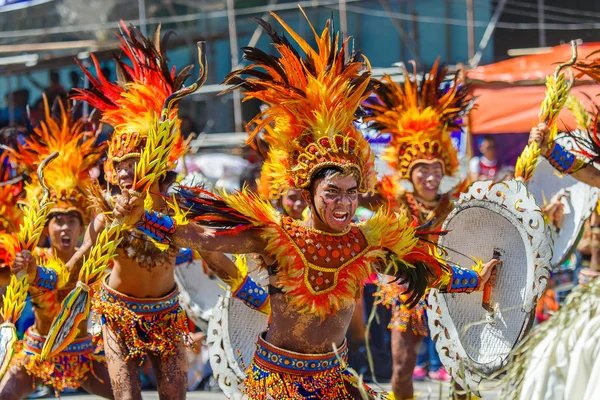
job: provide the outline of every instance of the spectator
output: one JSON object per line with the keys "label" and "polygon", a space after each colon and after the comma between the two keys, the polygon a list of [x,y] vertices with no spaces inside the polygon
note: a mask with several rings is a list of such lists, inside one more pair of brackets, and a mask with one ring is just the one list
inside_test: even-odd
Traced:
{"label": "spectator", "polygon": [[22,89],[8,94],[5,99],[7,107],[0,110],[0,127],[4,127],[9,125],[11,121],[11,106],[13,110],[13,124],[24,124],[26,121],[26,111],[29,99],[29,90]]}
{"label": "spectator", "polygon": [[253,164],[246,169],[244,171],[240,176],[239,181],[240,188],[246,186],[249,191],[256,192],[257,190],[257,181],[260,176],[261,170],[261,164]]}
{"label": "spectator", "polygon": [[470,176],[472,181],[486,180],[495,179],[500,166],[498,162],[496,150],[496,142],[493,137],[488,135],[483,137],[479,142],[479,150],[482,156],[474,157],[470,160],[469,167]]}
{"label": "spectator", "polygon": [[195,123],[190,117],[186,116],[181,116],[181,121],[180,130],[183,137],[186,141],[193,133],[192,139],[196,136],[197,130],[195,124]]}
{"label": "spectator", "polygon": [[52,106],[57,97],[60,97],[66,100],[67,92],[64,88],[60,83],[60,75],[58,71],[54,70],[49,70],[49,86],[44,88],[42,85],[29,75],[27,75],[27,78],[31,83],[33,85],[44,92],[48,100],[49,105]]}
{"label": "spectator", "polygon": [[548,281],[546,290],[542,298],[539,299],[536,308],[536,322],[539,323],[546,321],[549,318],[556,312],[559,310],[559,305],[556,294],[554,290],[556,283],[552,276]]}

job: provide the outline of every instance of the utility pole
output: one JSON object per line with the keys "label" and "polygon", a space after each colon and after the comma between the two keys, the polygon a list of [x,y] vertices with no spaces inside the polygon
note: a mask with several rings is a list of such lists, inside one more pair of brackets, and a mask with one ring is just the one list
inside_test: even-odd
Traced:
{"label": "utility pole", "polygon": [[[238,48],[237,33],[235,15],[234,0],[227,0],[227,6],[228,24],[230,44],[231,62],[232,70],[238,66]],[[234,119],[235,127],[235,132],[243,132],[242,125],[242,118],[241,95],[239,90],[235,90],[233,93]]]}
{"label": "utility pole", "polygon": [[467,23],[468,45],[468,58],[471,59],[475,56],[475,40],[474,23],[474,19],[473,0],[466,0]]}
{"label": "utility pole", "polygon": [[346,1],[344,0],[339,0],[339,7],[340,21],[342,37],[343,40],[347,38],[348,37],[347,16]]}
{"label": "utility pole", "polygon": [[538,0],[537,4],[538,6],[538,14],[539,36],[539,47],[546,47],[546,35],[544,17],[544,0]]}
{"label": "utility pole", "polygon": [[147,37],[146,15],[145,1],[146,0],[138,0],[138,9],[140,25],[140,29],[142,34]]}

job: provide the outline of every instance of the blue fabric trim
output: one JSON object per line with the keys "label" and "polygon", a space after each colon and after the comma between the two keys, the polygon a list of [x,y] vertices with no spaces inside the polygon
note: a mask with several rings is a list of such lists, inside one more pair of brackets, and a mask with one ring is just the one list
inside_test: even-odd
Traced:
{"label": "blue fabric trim", "polygon": [[478,287],[479,283],[479,276],[476,271],[455,266],[452,266],[452,276],[450,288],[449,292],[469,292],[474,290]]}
{"label": "blue fabric trim", "polygon": [[268,290],[259,286],[251,277],[247,276],[244,282],[238,289],[233,296],[241,300],[248,306],[254,309],[260,309],[268,301],[269,297]]}
{"label": "blue fabric trim", "polygon": [[575,163],[576,159],[575,155],[566,150],[559,144],[555,142],[548,158],[549,162],[559,171],[563,173],[568,173],[572,168]]}
{"label": "blue fabric trim", "polygon": [[176,265],[179,265],[184,263],[188,263],[193,261],[193,252],[191,249],[185,248],[181,248],[178,253],[176,257]]}
{"label": "blue fabric trim", "polygon": [[55,290],[57,287],[57,283],[58,279],[57,272],[49,268],[42,266],[37,266],[37,273],[34,285],[38,288],[45,290]]}
{"label": "blue fabric trim", "polygon": [[174,219],[167,215],[149,210],[146,210],[142,220],[136,225],[137,229],[159,243],[168,243],[167,235],[174,233],[176,226]]}

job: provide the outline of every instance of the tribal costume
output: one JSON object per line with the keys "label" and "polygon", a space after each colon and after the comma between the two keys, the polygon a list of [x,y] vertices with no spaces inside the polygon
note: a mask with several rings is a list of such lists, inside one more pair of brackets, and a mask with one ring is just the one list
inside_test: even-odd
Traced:
{"label": "tribal costume", "polygon": [[[49,200],[53,203],[48,210],[46,224],[53,218],[73,212],[84,226],[90,218],[88,207],[86,189],[93,181],[89,173],[98,163],[104,148],[95,143],[93,132],[88,131],[85,121],[72,119],[71,110],[59,100],[60,114],[56,117],[52,117],[45,97],[45,118],[35,130],[26,138],[24,143],[11,155],[16,163],[31,171],[35,170],[41,162],[54,152],[58,152],[58,156],[44,170],[44,181],[49,190]],[[67,261],[59,259],[53,248],[46,249],[36,248],[33,254],[38,265],[36,275],[28,286],[35,312],[36,323],[25,333],[24,340],[16,345],[18,351],[12,359],[12,367],[23,368],[33,379],[34,385],[41,382],[54,388],[57,395],[65,389],[78,389],[94,371],[93,363],[104,362],[104,357],[96,353],[96,347],[87,331],[87,319],[81,323],[79,335],[65,350],[50,359],[42,360],[40,354],[47,335],[47,329],[60,310],[60,304],[67,292],[64,289],[68,281],[68,272],[63,264]],[[42,187],[36,178],[26,189],[28,204],[38,204],[42,196]],[[73,237],[73,242],[79,238]]]}
{"label": "tribal costume", "polygon": [[[567,297],[559,310],[546,321],[535,327],[513,353],[508,368],[506,389],[500,395],[507,399],[526,399],[539,400],[552,398],[561,400],[597,398],[600,391],[600,349],[598,345],[600,328],[600,267],[598,257],[593,257],[590,268],[581,270],[579,277],[579,285]],[[577,143],[573,150],[566,150],[556,139],[556,124],[548,124],[550,135],[547,149],[542,149],[542,153],[560,174],[573,174],[577,172],[596,172],[596,178],[599,174],[594,164],[600,161],[600,137],[598,133],[598,125],[600,114],[597,109],[591,116],[580,102],[568,103],[574,98],[570,97],[566,105],[572,110],[579,127],[579,131],[565,133]],[[591,57],[575,64],[574,69],[600,83],[600,59]],[[592,237],[598,235],[598,226],[591,226]],[[579,180],[582,175],[576,174],[571,176]]]}
{"label": "tribal costume", "polygon": [[[451,130],[460,128],[460,117],[467,111],[469,103],[465,86],[456,77],[448,86],[447,77],[447,68],[439,65],[438,60],[428,74],[423,75],[418,85],[416,75],[413,81],[405,67],[403,75],[405,80],[403,85],[394,82],[389,76],[385,76],[376,89],[377,101],[366,103],[366,108],[371,114],[364,119],[382,133],[391,134],[391,141],[382,157],[395,172],[395,176],[386,176],[379,183],[379,191],[393,210],[407,212],[421,225],[429,224],[429,229],[439,229],[446,217],[453,209],[451,194],[445,193],[430,201],[421,200],[418,186],[414,180],[413,171],[417,165],[440,165],[443,175],[452,177],[456,172],[459,164],[457,154],[450,137]],[[393,331],[391,339],[400,345],[393,345],[394,374],[392,384],[395,391],[405,391],[404,396],[412,397],[409,382],[416,364],[416,355],[422,338],[429,335],[426,314],[427,302],[424,296],[414,308],[407,294],[401,292],[400,285],[383,283],[375,295],[379,298],[376,302],[392,309],[392,317],[389,327]],[[415,189],[413,193],[403,190],[400,184],[401,179],[409,180]],[[437,241],[436,237],[430,236],[428,240]],[[400,372],[398,365],[404,366]]]}
{"label": "tribal costume", "polygon": [[[309,228],[299,222],[278,213],[268,201],[244,190],[232,195],[216,196],[198,189],[181,187],[179,203],[198,224],[223,228],[217,235],[257,232],[266,245],[263,254],[276,261],[268,267],[272,282],[276,278],[277,282],[269,286],[272,309],[275,296],[283,296],[288,311],[326,322],[353,306],[361,293],[364,279],[376,268],[393,273],[405,280],[412,302],[418,302],[428,285],[450,290],[473,291],[481,284],[477,273],[447,266],[432,254],[433,249],[418,240],[415,224],[406,213],[396,214],[382,210],[364,224],[351,224],[341,233],[330,233]],[[369,94],[370,72],[368,61],[360,54],[344,52],[351,47],[347,41],[341,46],[328,21],[321,35],[314,32],[317,45],[315,50],[276,15],[272,14],[307,56],[303,58],[289,42],[264,21],[259,22],[270,36],[279,55],[271,56],[255,48],[244,48],[245,58],[253,64],[229,74],[225,83],[244,89],[247,97],[263,101],[271,106],[251,122],[257,124],[252,136],[273,122],[274,126],[266,141],[282,154],[281,163],[272,163],[271,184],[274,189],[281,186],[309,189],[316,173],[331,166],[356,178],[358,193],[373,192],[376,180],[373,156],[369,144],[353,124],[356,109]],[[257,351],[244,384],[250,399],[302,399],[306,398],[339,399],[359,399],[358,390],[370,398],[379,396],[361,384],[344,362],[344,346],[340,342],[341,358],[331,354],[296,354],[260,339]],[[177,231],[173,220],[147,210],[139,224],[144,228],[159,220],[165,242]],[[454,273],[469,274],[464,280],[452,278]]]}
{"label": "tribal costume", "polygon": [[[454,176],[459,165],[457,152],[451,141],[450,131],[460,128],[459,118],[468,108],[466,87],[456,79],[445,89],[440,88],[447,79],[447,68],[440,66],[436,63],[428,74],[424,74],[420,85],[411,80],[407,68],[403,69],[405,79],[404,86],[394,82],[389,76],[385,76],[376,89],[377,101],[364,104],[370,115],[364,120],[373,123],[373,127],[383,133],[391,133],[391,140],[382,157],[397,174],[393,176],[384,176],[379,185],[379,192],[394,211],[405,210],[422,226],[432,221],[431,230],[441,227],[445,218],[453,209],[451,194],[443,194],[431,202],[427,202],[417,197],[417,193],[406,192],[400,185],[400,179],[413,180],[411,174],[416,164],[437,164],[441,166],[445,176]],[[389,290],[397,289],[398,285],[384,285],[380,298],[392,300],[391,304],[386,302],[385,306],[392,307],[393,316],[390,326],[401,331],[405,331],[410,327],[415,335],[428,336],[425,315],[426,302],[424,298],[415,308],[407,307],[406,296],[390,294]],[[435,237],[428,238],[435,241]]]}
{"label": "tribal costume", "polygon": [[[85,101],[102,112],[101,121],[115,127],[108,146],[108,156],[104,166],[107,181],[115,186],[119,183],[115,167],[117,163],[131,159],[139,159],[138,164],[161,164],[159,160],[165,159],[165,169],[151,176],[139,176],[137,181],[158,182],[187,151],[187,145],[180,134],[177,101],[172,97],[182,88],[192,66],[186,67],[176,75],[175,68],[169,68],[166,50],[168,34],[160,41],[160,26],[152,40],[145,37],[135,28],[128,28],[122,22],[121,50],[126,59],[116,58],[118,81],[114,83],[107,80],[102,73],[97,59],[91,55],[97,74],[95,78],[84,66],[79,65],[90,81],[93,89],[78,89],[75,98]],[[127,359],[140,356],[148,351],[166,358],[173,354],[175,346],[188,336],[188,329],[186,316],[178,301],[178,292],[176,288],[164,297],[155,299],[132,298],[107,286],[108,278],[93,296],[92,305],[103,323],[107,325],[127,347]],[[157,246],[140,232],[133,229],[121,231],[122,240],[119,246],[121,256],[128,258],[149,271],[158,266],[173,264],[179,249],[172,246]],[[103,211],[112,212],[113,205],[106,201],[98,187],[93,194],[95,206]],[[168,145],[160,146],[155,154],[149,155],[150,159],[143,159],[147,156],[144,151],[157,136],[168,140]],[[108,225],[112,224],[112,218],[108,217]]]}

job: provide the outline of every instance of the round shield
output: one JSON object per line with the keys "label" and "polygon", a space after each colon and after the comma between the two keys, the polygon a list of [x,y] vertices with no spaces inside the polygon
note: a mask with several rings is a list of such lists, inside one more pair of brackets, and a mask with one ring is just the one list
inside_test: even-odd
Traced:
{"label": "round shield", "polygon": [[216,277],[207,275],[204,271],[201,260],[193,260],[193,261],[181,263],[175,269],[175,277],[180,293],[180,301],[189,318],[194,322],[194,324],[204,332],[208,330],[208,322],[212,314],[213,307],[217,304],[219,298],[224,292],[220,285],[223,285]]}
{"label": "round shield", "polygon": [[211,367],[221,389],[227,398],[238,400],[242,398],[241,386],[246,376],[245,369],[250,366],[256,347],[256,341],[259,334],[267,330],[269,316],[249,307],[239,299],[232,297],[231,292],[227,291],[226,295],[220,298],[209,324],[207,339]]}
{"label": "round shield", "polygon": [[550,225],[553,239],[553,250],[552,267],[556,268],[566,261],[577,244],[583,229],[585,220],[590,217],[598,201],[598,189],[578,181],[567,175],[560,177],[546,159],[540,159],[532,177],[527,184],[529,191],[533,194],[538,205],[542,206],[553,201],[558,195],[564,206],[564,215],[560,228]]}
{"label": "round shield", "polygon": [[434,289],[430,293],[427,313],[430,331],[443,364],[452,376],[463,388],[476,391],[482,379],[490,376],[507,362],[509,354],[530,328],[537,300],[543,293],[549,273],[552,254],[550,233],[543,216],[533,197],[520,181],[511,180],[495,184],[491,181],[476,182],[460,198],[456,207],[446,220],[442,229],[450,231],[440,238],[439,245],[447,252],[446,257],[449,262],[466,268],[473,265],[476,258],[485,262],[493,258],[499,258],[503,264],[498,267],[497,285],[491,290],[490,302],[483,302],[483,292],[443,294]]}

